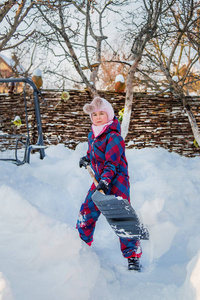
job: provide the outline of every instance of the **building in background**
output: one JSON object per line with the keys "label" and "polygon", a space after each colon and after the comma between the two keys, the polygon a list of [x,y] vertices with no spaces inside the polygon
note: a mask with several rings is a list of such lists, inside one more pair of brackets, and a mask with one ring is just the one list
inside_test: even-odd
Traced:
{"label": "building in background", "polygon": [[[25,70],[22,66],[18,64],[16,60],[9,58],[4,55],[0,54],[0,78],[8,78],[13,77],[15,78],[24,77],[25,71]],[[0,93],[8,93],[11,88],[8,83],[1,83],[0,86]],[[17,83],[14,88],[13,92],[19,93],[20,92],[23,90],[23,83]]]}

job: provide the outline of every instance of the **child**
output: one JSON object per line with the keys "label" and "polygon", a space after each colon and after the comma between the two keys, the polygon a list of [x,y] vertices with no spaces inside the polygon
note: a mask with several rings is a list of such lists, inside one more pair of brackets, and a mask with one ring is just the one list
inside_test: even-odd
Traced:
{"label": "child", "polygon": [[[88,148],[87,155],[81,158],[79,163],[80,167],[87,167],[88,164],[91,164],[96,178],[99,183],[96,188],[93,182],[90,188],[84,202],[81,207],[77,224],[77,228],[79,232],[80,238],[90,246],[93,241],[93,236],[96,222],[100,215],[100,211],[92,201],[91,197],[95,190],[103,190],[105,194],[111,194],[122,197],[130,202],[130,188],[127,162],[125,154],[125,144],[123,139],[120,134],[120,124],[117,119],[110,103],[106,100],[97,96],[90,104],[85,104],[83,108],[84,112],[90,115],[90,118],[92,122],[92,130],[88,136]],[[120,238],[121,251],[124,257],[128,259],[128,269],[140,271],[140,266],[139,259],[142,253],[139,240],[135,239],[126,239]]]}

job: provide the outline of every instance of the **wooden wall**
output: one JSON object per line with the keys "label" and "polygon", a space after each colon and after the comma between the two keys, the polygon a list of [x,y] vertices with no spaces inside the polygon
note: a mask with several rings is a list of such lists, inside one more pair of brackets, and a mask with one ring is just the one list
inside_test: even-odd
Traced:
{"label": "wooden wall", "polygon": [[[194,146],[194,139],[188,118],[183,109],[179,100],[171,97],[170,95],[164,95],[159,97],[143,94],[135,94],[134,98],[130,126],[130,130],[125,142],[128,148],[161,147],[178,153],[187,156],[196,156],[200,154],[200,149]],[[82,108],[84,104],[91,101],[88,91],[81,91],[69,90],[70,98],[66,101],[61,100],[61,91],[42,91],[42,98],[40,98],[40,104],[44,141],[45,145],[63,143],[70,148],[74,149],[78,143],[87,141],[87,136],[91,126],[90,118],[82,112]],[[0,134],[4,133],[11,134],[21,134],[26,133],[27,129],[26,124],[24,102],[23,94],[9,96],[5,95],[0,95]],[[32,144],[37,142],[37,134],[34,109],[34,103],[32,97],[32,93],[28,92],[26,96],[29,122],[29,131]],[[116,115],[118,116],[118,112],[123,108],[125,99],[125,94],[120,94],[113,92],[103,92],[99,91],[100,96],[105,98],[112,103]],[[200,127],[200,99],[198,98],[188,99],[195,116]],[[22,118],[22,125],[19,129],[11,122],[17,114]]]}

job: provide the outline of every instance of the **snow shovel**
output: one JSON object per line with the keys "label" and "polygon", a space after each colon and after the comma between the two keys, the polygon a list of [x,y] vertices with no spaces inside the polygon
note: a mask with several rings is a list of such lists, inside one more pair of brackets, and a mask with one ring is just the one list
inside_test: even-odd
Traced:
{"label": "snow shovel", "polygon": [[[149,240],[149,233],[147,229],[143,225],[140,221],[135,211],[127,199],[120,198],[114,195],[105,195],[101,189],[100,191],[96,190],[92,196],[92,200],[107,220],[111,227],[114,231],[118,237],[128,239],[139,238],[137,239]],[[88,164],[87,169],[94,182],[95,186],[97,186],[98,182],[95,177],[92,169]]]}

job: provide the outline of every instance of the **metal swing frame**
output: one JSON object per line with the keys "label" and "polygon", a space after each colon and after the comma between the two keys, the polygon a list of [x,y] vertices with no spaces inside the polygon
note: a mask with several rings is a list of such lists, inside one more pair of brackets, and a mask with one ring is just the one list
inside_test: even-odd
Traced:
{"label": "metal swing frame", "polygon": [[[26,93],[24,88],[25,115],[26,114],[27,136],[26,135],[14,134],[8,135],[10,134],[0,134],[0,137],[7,138],[12,137],[16,138],[15,153],[15,159],[4,158],[0,160],[7,161],[11,161],[17,165],[21,165],[25,163],[30,163],[30,155],[32,150],[34,149],[38,149],[40,153],[40,159],[43,159],[45,157],[45,153],[44,148],[45,150],[46,146],[44,146],[41,119],[40,111],[39,98],[38,96],[41,94],[32,80],[28,78],[0,78],[0,83],[11,83],[22,82],[26,84],[29,84],[33,89],[33,96],[35,108],[35,112],[37,125],[38,137],[36,145],[30,144],[29,132],[28,119],[27,105],[26,100]],[[18,159],[18,145],[21,144],[25,147],[25,151],[23,160]],[[25,142],[21,140],[24,138]]]}

